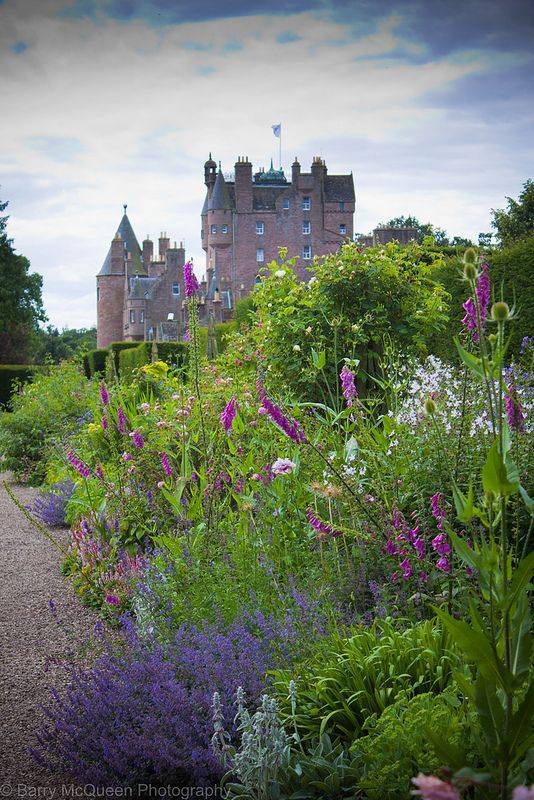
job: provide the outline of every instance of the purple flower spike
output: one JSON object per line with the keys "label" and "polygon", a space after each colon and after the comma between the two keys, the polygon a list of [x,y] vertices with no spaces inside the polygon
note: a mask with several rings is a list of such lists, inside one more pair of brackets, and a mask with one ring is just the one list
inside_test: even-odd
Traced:
{"label": "purple flower spike", "polygon": [[123,435],[127,432],[129,425],[128,420],[122,408],[119,406],[117,413],[117,429],[119,433]]}
{"label": "purple flower spike", "polygon": [[355,384],[355,374],[349,369],[347,365],[344,365],[340,373],[340,377],[342,386],[342,392],[349,408],[352,407],[354,398],[356,398],[358,394]]}
{"label": "purple flower spike", "polygon": [[139,431],[135,431],[131,433],[130,434],[130,438],[131,436],[134,446],[138,449],[142,449],[144,446],[144,440],[142,435]]}
{"label": "purple flower spike", "polygon": [[163,451],[160,455],[161,462],[165,475],[170,476],[172,475],[172,468],[171,468],[167,454]]}
{"label": "purple flower spike", "polygon": [[103,405],[106,406],[109,404],[109,396],[107,388],[105,383],[103,381],[100,386],[100,397]]}
{"label": "purple flower spike", "polygon": [[237,411],[237,400],[235,396],[232,397],[219,417],[226,434],[229,434],[232,428],[233,424]]}
{"label": "purple flower spike", "polygon": [[186,298],[191,298],[195,296],[199,289],[199,285],[196,277],[193,270],[193,266],[191,261],[188,261],[184,266],[184,274],[185,294]]}
{"label": "purple flower spike", "polygon": [[309,523],[316,532],[317,530],[317,538],[320,540],[330,537],[335,538],[343,535],[342,532],[335,529],[330,525],[317,517],[313,509],[309,508],[306,511],[306,516]]}
{"label": "purple flower spike", "polygon": [[485,330],[486,318],[491,297],[491,289],[489,273],[489,267],[487,263],[483,263],[481,266],[481,271],[476,288],[476,294],[479,305],[482,329]]}
{"label": "purple flower spike", "polygon": [[91,471],[89,467],[75,455],[72,451],[67,451],[67,458],[72,467],[77,471],[80,476],[85,478],[89,478],[91,474]]}
{"label": "purple flower spike", "polygon": [[524,422],[524,416],[522,406],[518,396],[517,391],[514,385],[510,384],[507,388],[505,399],[505,403],[508,422],[510,429],[518,433],[522,433],[525,429]]}
{"label": "purple flower spike", "polygon": [[262,403],[262,407],[271,418],[276,425],[294,442],[300,444],[305,444],[307,440],[304,432],[296,420],[291,420],[285,416],[280,408],[268,398],[262,387],[260,394],[260,399]]}
{"label": "purple flower spike", "polygon": [[477,321],[476,310],[474,301],[471,297],[463,303],[463,308],[466,313],[462,321],[468,330],[472,332],[473,341],[478,342]]}
{"label": "purple flower spike", "polygon": [[106,431],[108,428],[108,421],[106,415],[104,414],[101,419],[101,425],[103,430]]}

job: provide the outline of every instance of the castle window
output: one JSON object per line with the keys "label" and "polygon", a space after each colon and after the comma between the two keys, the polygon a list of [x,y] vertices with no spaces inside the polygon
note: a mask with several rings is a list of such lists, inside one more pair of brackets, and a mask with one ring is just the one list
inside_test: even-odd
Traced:
{"label": "castle window", "polygon": [[201,232],[201,238],[204,238],[204,230],[202,227]]}
{"label": "castle window", "polygon": [[97,287],[97,303],[99,302],[100,298],[100,289],[101,288]]}
{"label": "castle window", "polygon": [[145,314],[144,310],[141,310],[140,313],[140,323],[144,323],[145,321]]}
{"label": "castle window", "polygon": [[131,309],[129,315],[129,319],[131,324],[135,323],[135,310]]}
{"label": "castle window", "polygon": [[311,209],[311,199],[308,195],[303,197],[302,206],[303,210],[308,211]]}
{"label": "castle window", "polygon": [[260,221],[256,221],[256,234],[261,235],[265,234],[264,233],[264,223]]}
{"label": "castle window", "polygon": [[264,249],[259,247],[256,251],[256,261],[259,262],[264,262]]}
{"label": "castle window", "polygon": [[284,198],[283,201],[282,208],[286,210],[288,210],[290,206],[289,199],[290,198]]}
{"label": "castle window", "polygon": [[347,231],[346,224],[340,224],[339,227],[339,231],[341,235],[346,235]]}
{"label": "castle window", "polygon": [[179,283],[173,283],[172,286],[172,294],[175,296],[179,296],[180,294],[180,287]]}
{"label": "castle window", "polygon": [[302,254],[302,258],[305,260],[310,260],[311,258],[311,245],[306,245],[303,247]]}
{"label": "castle window", "polygon": [[345,209],[345,205],[344,201],[340,201],[339,204],[339,209],[340,211],[344,211]]}
{"label": "castle window", "polygon": [[221,231],[223,234],[227,234],[228,232],[228,225],[223,225],[221,229]]}
{"label": "castle window", "polygon": [[212,224],[211,227],[211,234],[216,234],[217,232],[217,226]]}
{"label": "castle window", "polygon": [[311,222],[309,221],[303,221],[302,226],[302,233],[305,234],[310,234],[311,232]]}

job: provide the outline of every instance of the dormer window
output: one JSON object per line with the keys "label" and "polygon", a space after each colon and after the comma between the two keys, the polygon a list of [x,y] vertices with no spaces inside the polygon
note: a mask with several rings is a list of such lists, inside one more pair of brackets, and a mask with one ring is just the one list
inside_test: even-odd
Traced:
{"label": "dormer window", "polygon": [[180,287],[179,283],[173,283],[172,286],[172,295],[175,296],[179,296],[180,294]]}
{"label": "dormer window", "polygon": [[347,231],[347,229],[346,224],[340,224],[339,227],[339,231],[340,235],[346,235]]}
{"label": "dormer window", "polygon": [[255,228],[256,226],[256,234],[259,235],[263,235],[264,233],[264,223],[261,221],[256,221]]}
{"label": "dormer window", "polygon": [[308,219],[308,221],[303,221],[302,226],[302,232],[305,236],[311,233],[311,223]]}
{"label": "dormer window", "polygon": [[303,197],[302,205],[302,209],[308,212],[311,208],[311,199],[308,195]]}

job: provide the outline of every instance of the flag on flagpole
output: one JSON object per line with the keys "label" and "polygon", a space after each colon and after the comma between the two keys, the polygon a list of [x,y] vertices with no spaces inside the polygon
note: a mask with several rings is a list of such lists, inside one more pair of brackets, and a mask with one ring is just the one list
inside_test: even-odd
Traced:
{"label": "flag on flagpole", "polygon": [[275,137],[280,138],[281,134],[281,122],[277,124],[271,126]]}

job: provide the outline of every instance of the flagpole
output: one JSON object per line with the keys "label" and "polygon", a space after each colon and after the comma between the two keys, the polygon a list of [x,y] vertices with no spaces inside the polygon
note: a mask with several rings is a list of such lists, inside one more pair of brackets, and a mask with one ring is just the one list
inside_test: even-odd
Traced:
{"label": "flagpole", "polygon": [[281,149],[282,137],[282,124],[280,124],[280,128],[279,145],[279,167],[280,171],[282,169],[281,158],[281,153],[282,147]]}

